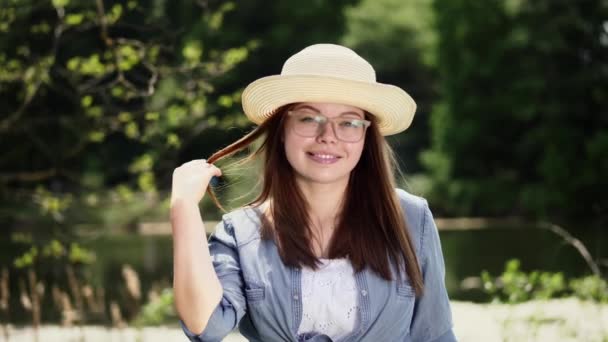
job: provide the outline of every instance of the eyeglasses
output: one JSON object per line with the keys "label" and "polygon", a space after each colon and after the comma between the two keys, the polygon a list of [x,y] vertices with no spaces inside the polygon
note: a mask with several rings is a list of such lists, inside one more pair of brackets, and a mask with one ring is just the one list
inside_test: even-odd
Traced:
{"label": "eyeglasses", "polygon": [[327,123],[332,122],[332,128],[337,139],[346,142],[359,142],[363,137],[367,128],[372,122],[367,120],[344,117],[339,117],[329,118],[319,113],[306,109],[297,109],[299,110],[288,111],[287,114],[294,118],[293,125],[294,132],[299,135],[305,137],[316,137],[324,130]]}

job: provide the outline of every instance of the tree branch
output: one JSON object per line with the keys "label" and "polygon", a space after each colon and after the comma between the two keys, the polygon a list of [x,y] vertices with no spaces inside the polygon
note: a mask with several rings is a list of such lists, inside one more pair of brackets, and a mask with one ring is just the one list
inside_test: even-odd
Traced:
{"label": "tree branch", "polygon": [[53,169],[38,171],[26,171],[11,173],[0,173],[0,181],[3,182],[17,181],[30,182],[36,182],[40,181],[45,180],[54,176],[57,175],[57,170],[53,168]]}
{"label": "tree branch", "polygon": [[561,237],[568,243],[574,247],[584,259],[591,270],[596,276],[601,277],[601,272],[597,263],[593,261],[591,254],[582,242],[574,237],[567,231],[561,227],[555,224],[546,222],[540,222],[539,227],[553,232]]}

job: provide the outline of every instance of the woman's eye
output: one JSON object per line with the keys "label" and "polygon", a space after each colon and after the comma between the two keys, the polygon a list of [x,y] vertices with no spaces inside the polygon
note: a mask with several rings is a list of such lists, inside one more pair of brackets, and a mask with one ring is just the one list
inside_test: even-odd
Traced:
{"label": "woman's eye", "polygon": [[354,120],[349,120],[347,121],[342,121],[340,124],[341,127],[350,128],[356,128],[360,127],[360,123]]}
{"label": "woman's eye", "polygon": [[314,122],[316,121],[314,117],[312,116],[304,116],[300,118],[300,122]]}

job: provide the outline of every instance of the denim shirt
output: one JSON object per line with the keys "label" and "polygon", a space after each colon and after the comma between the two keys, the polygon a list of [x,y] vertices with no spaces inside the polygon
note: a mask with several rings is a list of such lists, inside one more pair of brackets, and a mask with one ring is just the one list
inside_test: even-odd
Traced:
{"label": "denim shirt", "polygon": [[[282,263],[275,242],[260,238],[260,210],[248,206],[225,215],[209,239],[209,247],[214,268],[223,288],[223,297],[211,316],[205,329],[201,334],[193,334],[180,319],[183,331],[191,341],[220,341],[238,326],[241,334],[251,341],[304,341],[313,342],[332,341],[326,334],[298,338],[297,332],[302,316],[301,285],[301,269],[289,267]],[[424,291],[422,296],[416,297],[413,289],[406,277],[387,281],[367,268],[355,274],[360,308],[354,331],[338,341],[421,341],[456,341],[452,328],[451,310],[444,279],[445,275],[444,261],[438,232],[426,200],[397,188],[398,194],[423,275]]]}

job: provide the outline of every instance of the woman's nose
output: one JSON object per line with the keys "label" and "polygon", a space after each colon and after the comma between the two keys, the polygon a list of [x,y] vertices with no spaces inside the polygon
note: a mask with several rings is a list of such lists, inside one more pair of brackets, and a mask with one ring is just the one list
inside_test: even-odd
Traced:
{"label": "woman's nose", "polygon": [[317,140],[320,142],[330,143],[334,143],[338,141],[333,125],[332,121],[328,121],[326,122],[320,126],[320,128],[319,132],[317,136]]}

